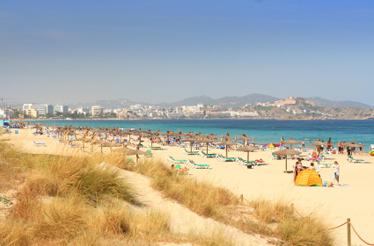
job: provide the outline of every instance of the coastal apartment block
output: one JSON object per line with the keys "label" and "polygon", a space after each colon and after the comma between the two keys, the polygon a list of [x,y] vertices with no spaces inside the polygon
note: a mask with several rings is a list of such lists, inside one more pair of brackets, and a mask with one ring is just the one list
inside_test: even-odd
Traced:
{"label": "coastal apartment block", "polygon": [[92,106],[91,111],[92,116],[98,116],[103,113],[103,108],[100,106]]}
{"label": "coastal apartment block", "polygon": [[45,116],[48,114],[54,115],[56,112],[67,113],[69,109],[68,106],[60,105],[44,104],[24,104],[22,109],[23,109],[24,114],[35,118],[39,116]]}

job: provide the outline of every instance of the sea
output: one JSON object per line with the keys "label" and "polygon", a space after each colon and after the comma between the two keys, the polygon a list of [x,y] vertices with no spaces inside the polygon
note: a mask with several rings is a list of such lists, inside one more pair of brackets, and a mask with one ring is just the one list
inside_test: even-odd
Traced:
{"label": "sea", "polygon": [[279,120],[225,119],[200,120],[188,119],[152,119],[150,120],[58,120],[34,121],[34,123],[38,122],[50,126],[70,126],[81,127],[86,126],[94,128],[99,127],[117,127],[125,129],[137,129],[154,131],[159,130],[163,132],[170,130],[174,132],[180,130],[184,133],[189,132],[207,134],[213,134],[221,136],[227,133],[231,136],[239,136],[243,133],[252,138],[255,142],[260,144],[273,143],[279,143],[281,138],[285,140],[292,138],[298,141],[305,140],[307,148],[309,142],[318,139],[328,141],[331,137],[334,147],[338,141],[353,141],[364,144],[363,152],[369,152],[370,145],[374,145],[374,120],[315,120],[307,121]]}

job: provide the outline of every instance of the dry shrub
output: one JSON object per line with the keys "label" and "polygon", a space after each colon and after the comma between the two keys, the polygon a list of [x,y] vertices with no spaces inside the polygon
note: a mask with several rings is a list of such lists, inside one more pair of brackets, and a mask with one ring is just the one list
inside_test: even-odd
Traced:
{"label": "dry shrub", "polygon": [[64,156],[51,156],[45,155],[38,158],[41,168],[34,172],[26,185],[27,188],[31,190],[36,190],[40,195],[61,196],[66,196],[72,192],[78,192],[84,197],[94,202],[107,197],[116,197],[133,203],[137,202],[134,198],[134,193],[130,186],[123,177],[120,177],[119,170],[109,167],[99,166],[96,158],[74,156],[70,157]]}
{"label": "dry shrub", "polygon": [[39,201],[35,193],[31,192],[22,192],[17,195],[16,199],[17,201],[14,206],[10,209],[9,217],[15,219],[33,220],[38,216],[38,212],[40,209],[42,204],[40,200]]}
{"label": "dry shrub", "polygon": [[22,221],[18,220],[13,221],[9,220],[7,220],[4,224],[0,224],[0,245],[19,246],[26,246],[31,245],[31,237],[29,233],[28,234],[28,229],[26,225]]}
{"label": "dry shrub", "polygon": [[182,175],[178,175],[170,170],[165,164],[160,161],[152,161],[148,160],[140,163],[131,169],[151,177],[153,179],[152,186],[163,192],[169,197],[188,207],[199,214],[210,217],[215,217],[220,216],[219,211],[225,206],[238,204],[238,197],[225,188],[213,186],[211,184],[204,182],[198,182],[195,180]]}
{"label": "dry shrub", "polygon": [[25,171],[22,167],[21,169],[20,160],[22,156],[18,150],[14,148],[8,143],[0,139],[0,181],[1,179],[0,186],[0,190],[3,191],[14,188],[19,183],[24,181],[25,177]]}
{"label": "dry shrub", "polygon": [[261,199],[254,200],[250,203],[254,208],[254,214],[260,221],[264,225],[272,223],[276,223],[277,225],[273,232],[277,237],[292,245],[310,246],[315,245],[333,245],[333,240],[330,231],[327,230],[327,225],[325,221],[321,219],[315,214],[311,214],[305,217],[301,217],[295,214],[293,208],[285,201],[268,201]]}
{"label": "dry shrub", "polygon": [[[197,213],[206,216],[211,217],[220,221],[236,227],[248,233],[258,233],[270,236],[276,236],[291,245],[331,245],[333,240],[330,232],[317,229],[312,229],[311,226],[318,228],[326,228],[326,224],[323,220],[319,220],[315,215],[310,215],[307,219],[303,218],[301,219],[294,215],[292,208],[289,207],[285,201],[266,201],[261,198],[250,202],[249,206],[254,208],[253,216],[257,219],[245,219],[237,221],[228,219],[225,213],[229,206],[234,206],[238,205],[238,197],[233,194],[227,189],[216,187],[208,183],[200,182],[185,176],[177,175],[170,170],[164,163],[158,160],[141,162],[130,169],[149,176],[153,179],[152,185],[157,189],[161,191],[167,196],[178,201]],[[298,234],[297,238],[294,234]]]}
{"label": "dry shrub", "polygon": [[145,239],[149,241],[153,241],[153,242],[162,240],[165,235],[170,233],[169,217],[167,214],[157,211],[149,210],[144,213],[135,215],[133,213],[130,226],[130,230],[131,236],[140,239]]}
{"label": "dry shrub", "polygon": [[41,195],[54,196],[58,195],[59,192],[64,193],[63,189],[62,184],[58,182],[58,180],[47,172],[42,170],[40,172],[40,170],[32,173],[23,188],[24,193],[26,190],[35,192],[36,194]]}
{"label": "dry shrub", "polygon": [[130,226],[131,218],[126,208],[122,207],[118,204],[111,204],[107,206],[102,206],[97,208],[95,213],[92,217],[90,221],[90,227],[95,229],[95,231],[99,231],[103,232],[107,234],[122,234],[126,233],[130,230]]}
{"label": "dry shrub", "polygon": [[71,241],[70,240],[69,245],[78,246],[99,246],[103,245],[103,242],[102,238],[97,232],[88,230],[86,231],[84,231],[78,236]]}
{"label": "dry shrub", "polygon": [[320,245],[324,245],[326,246],[333,245],[333,238],[331,237],[331,233],[328,229],[326,223],[321,219],[313,215],[309,215],[305,217],[299,218],[286,217],[279,225],[278,229],[278,233],[279,237],[291,245],[309,246]]}
{"label": "dry shrub", "polygon": [[291,216],[289,215],[293,215],[293,211],[291,207],[286,204],[286,202],[280,201],[267,201],[260,198],[256,200],[252,200],[249,205],[254,208],[254,216],[260,220],[261,222],[268,223],[274,223],[282,221],[285,218]]}
{"label": "dry shrub", "polygon": [[63,238],[73,238],[77,235],[84,231],[87,226],[84,217],[87,212],[86,206],[83,201],[76,197],[70,197],[66,199],[62,198],[54,198],[50,204],[43,204],[41,211],[41,215],[35,223],[35,226],[33,227],[34,233],[37,237],[42,238],[48,239]]}

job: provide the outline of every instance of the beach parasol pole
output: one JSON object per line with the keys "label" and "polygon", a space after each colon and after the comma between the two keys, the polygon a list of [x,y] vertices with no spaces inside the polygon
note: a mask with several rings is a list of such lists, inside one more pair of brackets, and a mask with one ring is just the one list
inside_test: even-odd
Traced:
{"label": "beach parasol pole", "polygon": [[288,160],[287,155],[285,155],[285,160],[286,158],[285,165],[285,171],[283,172],[288,173],[287,168],[287,158]]}

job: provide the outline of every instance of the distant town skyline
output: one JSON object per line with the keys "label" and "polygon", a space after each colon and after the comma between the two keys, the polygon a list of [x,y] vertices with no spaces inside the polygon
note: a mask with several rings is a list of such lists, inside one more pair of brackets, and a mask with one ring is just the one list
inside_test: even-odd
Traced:
{"label": "distant town skyline", "polygon": [[178,101],[192,96],[205,95],[214,99],[226,96],[243,96],[253,93],[258,93],[281,98],[292,96],[321,97],[336,101],[355,101],[374,106],[372,91],[374,72],[372,68],[374,53],[373,33],[374,21],[374,2],[341,0],[323,1],[270,0],[254,1],[199,1],[195,0],[181,1],[86,1],[16,1],[0,1],[0,82],[2,87],[0,96],[7,102],[64,104],[102,100],[127,99],[136,102],[147,102],[153,104]]}

